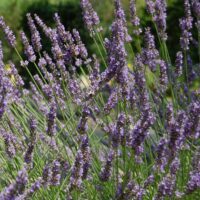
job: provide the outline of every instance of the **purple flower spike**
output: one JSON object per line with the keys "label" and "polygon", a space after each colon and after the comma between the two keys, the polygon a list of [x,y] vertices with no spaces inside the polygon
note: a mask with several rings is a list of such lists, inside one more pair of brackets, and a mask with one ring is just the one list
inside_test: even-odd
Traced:
{"label": "purple flower spike", "polygon": [[180,50],[178,53],[177,51],[176,57],[175,64],[176,70],[175,68],[176,77],[180,77],[182,75],[183,65],[183,54]]}
{"label": "purple flower spike", "polygon": [[29,13],[25,16],[27,16],[28,22],[29,27],[31,32],[31,39],[32,45],[34,49],[36,52],[40,52],[42,48],[41,39],[40,35],[35,25],[30,13]]}
{"label": "purple flower spike", "polygon": [[55,160],[53,163],[52,172],[51,184],[55,186],[59,185],[60,184],[61,174],[60,175],[61,168],[60,170],[61,165],[59,161]]}
{"label": "purple flower spike", "polygon": [[95,27],[100,23],[99,18],[97,14],[94,10],[92,6],[92,5],[89,0],[81,0],[81,5],[83,13],[83,18],[86,25],[91,35],[93,35],[95,32]]}
{"label": "purple flower spike", "polygon": [[131,22],[134,28],[133,33],[138,36],[139,35],[142,33],[142,29],[140,27],[140,20],[138,16],[137,17],[136,8],[136,4],[135,0],[131,0],[130,3],[130,8],[131,18]]}
{"label": "purple flower spike", "polygon": [[20,33],[22,42],[24,46],[24,51],[26,55],[28,60],[31,62],[35,62],[36,58],[35,53],[32,46],[30,45],[28,39],[23,31]]}
{"label": "purple flower spike", "polygon": [[108,181],[111,175],[112,167],[113,160],[115,156],[115,154],[114,150],[111,149],[108,154],[108,155],[105,165],[102,169],[99,177],[102,182],[104,182]]}
{"label": "purple flower spike", "polygon": [[28,176],[27,172],[25,168],[24,168],[20,171],[19,171],[17,176],[15,182],[12,183],[7,187],[0,193],[0,199],[3,200],[11,200],[15,199],[18,195],[24,194],[23,193],[28,182]]}
{"label": "purple flower spike", "polygon": [[47,117],[47,134],[52,137],[56,135],[56,118],[57,106],[55,101],[53,100],[50,105],[50,110]]}
{"label": "purple flower spike", "polygon": [[2,30],[3,30],[7,40],[10,45],[10,46],[14,48],[16,44],[16,38],[9,26],[6,25],[4,21],[4,19],[1,15],[0,20],[0,28],[2,28]]}
{"label": "purple flower spike", "polygon": [[81,184],[82,184],[83,168],[83,155],[81,151],[79,150],[76,155],[76,157],[73,165],[71,171],[70,183],[69,190],[71,190],[75,187],[76,188],[80,188]]}

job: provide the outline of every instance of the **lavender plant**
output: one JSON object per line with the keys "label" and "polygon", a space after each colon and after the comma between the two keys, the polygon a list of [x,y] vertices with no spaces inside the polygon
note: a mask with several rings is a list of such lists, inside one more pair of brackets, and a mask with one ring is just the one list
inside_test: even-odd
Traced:
{"label": "lavender plant", "polygon": [[[100,53],[101,57],[90,55],[77,30],[67,30],[63,25],[58,13],[54,14],[55,27],[48,27],[37,14],[27,14],[28,24],[31,37],[27,37],[23,31],[20,34],[24,50],[21,56],[16,47],[16,37],[1,16],[0,21],[0,26],[10,47],[14,49],[19,58],[19,63],[5,63],[3,57],[3,50],[0,41],[0,192],[0,200],[45,199],[113,199],[120,200],[133,199],[137,200],[185,199],[198,199],[200,195],[200,96],[199,86],[200,62],[194,64],[190,56],[190,47],[193,37],[191,30],[196,25],[198,40],[200,35],[199,20],[200,4],[198,0],[184,0],[183,7],[186,15],[180,20],[180,49],[177,53],[174,62],[169,56],[167,45],[167,5],[165,0],[146,0],[147,10],[152,18],[152,23],[157,34],[153,36],[153,30],[148,27],[141,27],[137,12],[135,0],[130,0],[130,11],[132,30],[128,30],[126,17],[121,0],[114,0],[115,12],[115,17],[111,26],[109,38],[104,38],[103,31],[100,25],[100,21],[89,0],[80,0],[83,18],[89,33]],[[21,67],[27,71],[30,78],[28,89],[24,87],[24,82],[17,69]],[[51,51],[47,52],[40,37],[41,30],[51,43]],[[134,38],[142,37],[138,50],[134,52],[132,45]],[[30,67],[35,67],[37,74],[32,75]],[[200,40],[196,53],[200,54]],[[104,64],[105,70],[101,71]]]}

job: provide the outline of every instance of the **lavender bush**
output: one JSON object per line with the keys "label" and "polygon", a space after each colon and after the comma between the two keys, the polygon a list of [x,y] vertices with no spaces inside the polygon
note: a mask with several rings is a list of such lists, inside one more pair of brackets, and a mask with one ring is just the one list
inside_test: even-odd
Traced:
{"label": "lavender bush", "polygon": [[[124,200],[133,199],[137,200],[186,199],[198,199],[200,195],[200,105],[199,86],[200,64],[192,62],[190,46],[195,40],[197,45],[196,53],[200,56],[200,0],[185,0],[183,3],[185,14],[180,20],[180,49],[176,56],[176,60],[171,60],[167,46],[167,34],[166,30],[167,5],[165,0],[146,0],[147,10],[151,18],[157,34],[153,35],[150,27],[141,27],[137,13],[135,0],[130,0],[130,14],[132,26],[132,30],[128,30],[126,17],[120,0],[115,0],[115,17],[110,29],[110,38],[104,38],[99,18],[89,0],[80,0],[84,20],[89,33],[99,51],[101,57],[90,55],[77,30],[68,31],[62,24],[59,14],[55,13],[53,19],[56,25],[54,28],[48,27],[37,14],[27,14],[27,20],[30,31],[30,39],[22,30],[20,34],[25,54],[21,56],[16,48],[16,37],[10,28],[6,24],[3,17],[0,18],[0,26],[10,47],[14,49],[19,58],[19,63],[4,63],[3,50],[0,43],[0,189],[0,200],[45,199],[111,199]],[[24,81],[16,70],[20,67],[27,71],[31,79],[28,91],[24,86]],[[51,52],[45,51],[40,35],[42,30],[51,43]],[[137,45],[139,50],[135,53],[131,45],[137,37],[142,38],[142,43]],[[191,29],[196,29],[198,38],[192,35]],[[37,74],[31,74],[31,66],[37,70]]]}

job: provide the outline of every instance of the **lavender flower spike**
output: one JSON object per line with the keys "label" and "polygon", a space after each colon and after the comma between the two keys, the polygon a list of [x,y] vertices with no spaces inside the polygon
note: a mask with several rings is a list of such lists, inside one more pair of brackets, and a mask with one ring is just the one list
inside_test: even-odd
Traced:
{"label": "lavender flower spike", "polygon": [[73,165],[71,171],[70,183],[69,190],[71,190],[75,187],[76,188],[80,188],[82,182],[83,168],[83,156],[81,151],[79,149],[78,152],[77,152],[75,160]]}
{"label": "lavender flower spike", "polygon": [[33,48],[29,43],[28,39],[23,31],[19,34],[21,35],[22,42],[24,46],[24,51],[27,57],[30,62],[35,62],[36,58]]}
{"label": "lavender flower spike", "polygon": [[56,102],[54,101],[52,101],[50,107],[51,105],[50,110],[47,117],[48,124],[47,125],[47,134],[52,137],[53,136],[56,134],[56,120],[55,122],[56,118],[56,110],[57,112]]}
{"label": "lavender flower spike", "polygon": [[29,27],[31,32],[31,39],[32,45],[34,49],[36,52],[40,52],[42,48],[40,33],[38,31],[35,25],[30,13],[29,13],[25,16],[27,16],[28,22]]}
{"label": "lavender flower spike", "polygon": [[108,155],[108,158],[107,158],[105,166],[102,168],[99,179],[104,182],[109,180],[110,176],[111,176],[112,164],[115,154],[114,150],[111,149]]}
{"label": "lavender flower spike", "polygon": [[133,33],[136,35],[140,35],[142,33],[142,29],[140,27],[140,20],[138,16],[137,17],[136,8],[136,4],[135,0],[131,0],[130,3],[130,10],[131,18],[131,22],[134,28]]}
{"label": "lavender flower spike", "polygon": [[87,178],[88,172],[90,166],[90,162],[91,158],[90,157],[91,155],[89,143],[89,139],[87,135],[84,135],[81,140],[82,141],[81,146],[81,150],[83,157],[83,173],[82,178],[85,179]]}
{"label": "lavender flower spike", "polygon": [[2,28],[6,37],[7,40],[10,45],[10,46],[14,48],[16,44],[16,38],[9,26],[6,25],[4,21],[4,19],[1,15],[0,20],[0,28]]}
{"label": "lavender flower spike", "polygon": [[12,200],[16,198],[17,196],[22,194],[23,193],[28,182],[28,176],[27,172],[25,168],[22,169],[22,170],[18,172],[18,174],[14,183],[12,183],[7,187],[0,193],[0,200]]}
{"label": "lavender flower spike", "polygon": [[60,183],[61,176],[60,171],[60,169],[61,165],[59,161],[55,160],[53,163],[52,172],[51,184],[55,186],[59,185]]}
{"label": "lavender flower spike", "polygon": [[179,21],[181,31],[180,44],[182,49],[186,51],[189,50],[190,41],[192,40],[192,35],[191,31],[193,24],[192,26],[193,19],[191,15],[191,10],[189,0],[184,0],[185,13],[185,17],[184,17],[181,19]]}
{"label": "lavender flower spike", "polygon": [[177,51],[175,63],[176,70],[175,68],[175,73],[176,77],[180,77],[182,75],[183,65],[183,54],[180,50],[178,53]]}
{"label": "lavender flower spike", "polygon": [[166,39],[167,41],[166,26],[166,1],[164,0],[158,0],[154,1],[150,0],[146,0],[147,8],[147,10],[151,15],[157,27],[158,31],[158,33],[161,39],[165,41]]}
{"label": "lavender flower spike", "polygon": [[92,5],[89,0],[81,0],[81,5],[83,13],[83,18],[86,25],[91,35],[94,35],[94,30],[95,26],[96,26],[100,23],[99,18],[97,14],[94,10],[92,6]]}
{"label": "lavender flower spike", "polygon": [[158,65],[159,54],[158,50],[156,48],[154,36],[151,34],[150,29],[151,28],[146,28],[145,31],[145,35],[144,39],[145,43],[145,47],[142,52],[142,56],[143,62],[144,64],[149,66],[149,67],[153,72],[156,71],[157,63]]}
{"label": "lavender flower spike", "polygon": [[200,188],[200,172],[196,171],[192,171],[191,173],[190,171],[190,175],[189,180],[187,184],[187,193],[190,194],[196,190]]}
{"label": "lavender flower spike", "polygon": [[28,148],[26,152],[24,157],[24,161],[28,164],[32,164],[31,163],[33,159],[33,151],[35,146],[36,140],[36,132],[37,122],[36,120],[32,118],[30,121],[30,140],[28,146]]}
{"label": "lavender flower spike", "polygon": [[158,29],[158,32],[162,40],[167,40],[166,27],[166,0],[156,0],[155,3],[155,16],[153,17]]}

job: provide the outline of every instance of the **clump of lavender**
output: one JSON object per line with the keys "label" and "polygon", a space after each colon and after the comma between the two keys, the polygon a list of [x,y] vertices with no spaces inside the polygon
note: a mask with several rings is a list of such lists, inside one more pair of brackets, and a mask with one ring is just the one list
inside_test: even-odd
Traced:
{"label": "clump of lavender", "polygon": [[29,198],[31,198],[35,192],[41,188],[41,180],[39,177],[38,180],[35,181],[31,186],[31,187],[26,190],[25,191],[23,194],[16,197],[16,200],[23,200]]}
{"label": "clump of lavender", "polygon": [[[31,34],[30,43],[25,33],[21,31],[21,37],[27,61],[20,58],[20,63],[29,74],[31,79],[29,83],[30,88],[25,89],[24,82],[13,62],[5,62],[0,41],[0,138],[0,163],[1,169],[0,200],[14,199],[18,200],[34,198],[73,199],[118,199],[122,200],[131,199],[158,199],[195,198],[199,196],[200,180],[199,144],[200,134],[200,104],[198,78],[198,62],[191,59],[190,52],[191,31],[193,26],[192,7],[197,20],[196,24],[199,31],[199,1],[184,1],[185,16],[180,20],[181,36],[181,49],[177,52],[175,62],[170,59],[167,47],[166,18],[166,0],[146,0],[147,7],[158,34],[158,42],[149,27],[141,27],[137,13],[135,0],[130,0],[130,16],[134,32],[129,35],[128,24],[121,0],[114,0],[115,11],[115,17],[110,29],[109,38],[103,38],[103,34],[99,34],[99,19],[89,0],[80,0],[84,21],[99,51],[104,50],[100,58],[88,51],[77,29],[70,30],[63,25],[58,13],[54,14],[55,27],[48,27],[35,13],[34,18],[27,13],[28,24]],[[0,26],[3,30],[11,46],[16,47],[15,36],[0,17]],[[51,45],[50,51],[45,49],[42,43],[37,25],[41,28]],[[32,61],[38,73],[34,75],[29,72],[28,63]],[[136,49],[132,48],[134,37],[144,41],[135,45]],[[16,173],[23,166],[15,181],[11,182]],[[102,60],[106,66],[105,70],[101,69]],[[182,78],[186,73],[188,80]]]}
{"label": "clump of lavender", "polygon": [[19,171],[17,176],[15,182],[12,183],[7,187],[0,193],[0,199],[11,200],[9,199],[14,199],[19,195],[23,194],[23,193],[28,182],[28,177],[26,169],[25,168],[20,171]]}

